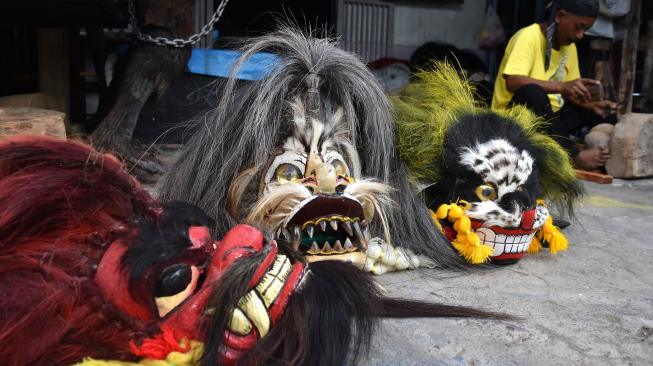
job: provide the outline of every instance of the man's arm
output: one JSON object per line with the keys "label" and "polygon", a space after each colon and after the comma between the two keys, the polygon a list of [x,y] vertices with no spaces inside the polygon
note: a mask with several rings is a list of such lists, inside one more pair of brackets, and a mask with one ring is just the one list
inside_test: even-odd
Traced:
{"label": "man's arm", "polygon": [[506,80],[506,87],[509,92],[514,93],[523,86],[530,84],[535,84],[539,86],[548,94],[561,94],[566,99],[571,101],[575,104],[582,105],[589,102],[591,99],[591,95],[585,84],[596,83],[596,80],[581,78],[564,82],[545,80],[539,80],[527,76],[517,75],[504,75],[503,76]]}
{"label": "man's arm", "polygon": [[617,104],[611,101],[604,100],[598,101],[591,101],[591,95],[585,84],[594,83],[599,83],[595,80],[582,78],[563,82],[534,79],[526,76],[516,75],[503,75],[506,79],[506,86],[509,91],[513,93],[523,86],[530,84],[535,84],[541,87],[546,93],[553,94],[561,93],[565,99],[579,106],[590,110],[604,118],[609,114],[614,113],[617,108]]}

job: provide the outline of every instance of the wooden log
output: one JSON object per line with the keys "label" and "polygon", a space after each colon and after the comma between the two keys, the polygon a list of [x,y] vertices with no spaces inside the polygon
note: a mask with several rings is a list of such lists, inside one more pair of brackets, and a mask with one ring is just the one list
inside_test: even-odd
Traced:
{"label": "wooden log", "polygon": [[630,113],[621,117],[620,122],[615,125],[614,133],[611,144],[611,155],[606,164],[606,168],[607,172],[615,177],[622,178],[631,178],[653,176],[653,114]]}
{"label": "wooden log", "polygon": [[649,111],[653,111],[653,20],[650,20],[647,24],[646,49],[645,47],[644,66],[642,72],[643,78],[642,89],[644,96],[644,104],[643,109]]}
{"label": "wooden log", "polygon": [[619,100],[624,102],[622,109],[620,110],[621,114],[632,112],[632,97],[635,81],[636,65],[639,35],[639,30],[641,14],[641,0],[632,0],[630,11],[623,19],[626,28],[625,36],[622,45],[622,49],[619,86]]}
{"label": "wooden log", "polygon": [[613,177],[609,175],[577,169],[576,171],[575,169],[576,177],[580,179],[589,181],[600,184],[611,184],[613,181]]}
{"label": "wooden log", "polygon": [[0,139],[9,136],[20,134],[36,134],[66,138],[65,125],[65,114],[57,111],[42,109],[32,108],[0,107]]}

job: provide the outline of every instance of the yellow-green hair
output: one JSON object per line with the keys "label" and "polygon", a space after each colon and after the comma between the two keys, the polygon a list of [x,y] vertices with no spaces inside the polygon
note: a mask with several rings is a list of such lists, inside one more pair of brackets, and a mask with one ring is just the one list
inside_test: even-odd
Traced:
{"label": "yellow-green hair", "polygon": [[568,153],[552,138],[544,133],[547,124],[524,106],[516,106],[502,112],[491,112],[487,107],[475,101],[473,88],[449,63],[439,61],[434,63],[433,71],[423,71],[418,73],[416,81],[408,85],[399,96],[392,98],[398,150],[402,158],[409,168],[412,176],[418,183],[431,184],[439,180],[442,160],[448,131],[460,121],[462,116],[495,113],[506,118],[520,127],[531,144],[543,150],[543,158],[536,162],[539,173],[540,186],[545,199],[555,204],[558,208],[572,212],[574,201],[578,199],[582,193],[582,187],[577,179]]}

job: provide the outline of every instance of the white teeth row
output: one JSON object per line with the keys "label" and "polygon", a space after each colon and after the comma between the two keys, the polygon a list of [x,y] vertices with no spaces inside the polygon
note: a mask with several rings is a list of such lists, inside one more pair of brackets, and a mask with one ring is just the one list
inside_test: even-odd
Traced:
{"label": "white teeth row", "polygon": [[265,303],[266,307],[270,307],[280,292],[286,280],[292,269],[292,265],[289,259],[284,255],[278,255],[271,269],[266,274],[256,287],[256,289]]}
{"label": "white teeth row", "polygon": [[321,254],[340,254],[355,251],[356,249],[349,238],[346,238],[344,245],[338,240],[336,240],[332,247],[329,241],[325,241],[321,249],[316,241],[313,241],[311,247],[307,252],[312,255]]}
{"label": "white teeth row", "polygon": [[535,233],[520,235],[513,235],[495,234],[492,230],[485,228],[480,228],[475,231],[479,236],[481,240],[498,244],[519,244],[530,243]]}
{"label": "white teeth row", "polygon": [[513,245],[509,244],[500,244],[486,243],[486,245],[491,245],[494,249],[492,256],[497,256],[504,253],[522,253],[527,251],[529,247],[530,243],[516,244]]}
{"label": "white teeth row", "polygon": [[533,238],[535,233],[520,235],[512,235],[496,234],[491,230],[487,228],[480,228],[475,231],[484,244],[493,247],[494,249],[492,256],[496,256],[505,253],[521,253],[527,251]]}
{"label": "white teeth row", "polygon": [[289,259],[284,255],[277,255],[274,263],[254,289],[250,290],[247,294],[240,299],[236,307],[231,314],[228,325],[231,331],[242,336],[249,334],[254,326],[262,337],[266,335],[270,329],[271,323],[268,312],[269,308],[279,295],[292,269],[292,265]]}

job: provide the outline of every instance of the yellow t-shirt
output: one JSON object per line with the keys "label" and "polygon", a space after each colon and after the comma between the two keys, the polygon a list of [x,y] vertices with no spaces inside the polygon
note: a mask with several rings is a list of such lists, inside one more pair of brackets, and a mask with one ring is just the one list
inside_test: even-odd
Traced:
{"label": "yellow t-shirt", "polygon": [[[577,52],[575,44],[561,46],[559,50],[552,49],[550,62],[548,70],[544,69],[547,40],[538,23],[521,29],[511,37],[504,54],[495,83],[492,105],[492,109],[497,111],[504,110],[512,98],[513,94],[507,90],[504,75],[518,75],[540,80],[569,81],[580,78]],[[562,108],[564,101],[560,94],[548,94],[554,112]]]}

